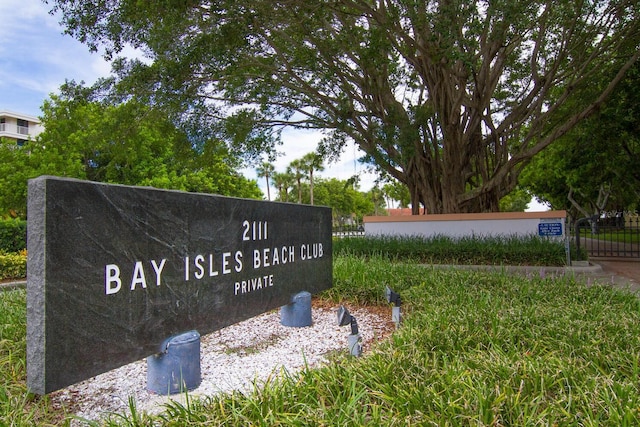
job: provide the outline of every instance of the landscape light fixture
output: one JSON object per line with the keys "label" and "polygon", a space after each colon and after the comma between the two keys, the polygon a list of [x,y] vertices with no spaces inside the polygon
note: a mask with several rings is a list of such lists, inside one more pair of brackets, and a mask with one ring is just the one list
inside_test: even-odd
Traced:
{"label": "landscape light fixture", "polygon": [[399,294],[395,292],[387,286],[385,288],[385,295],[387,300],[389,304],[394,304],[395,307],[400,307],[401,305],[401,298]]}
{"label": "landscape light fixture", "polygon": [[358,335],[359,333],[357,322],[355,317],[351,315],[349,311],[345,307],[341,305],[338,309],[337,315],[338,317],[338,322],[339,326],[344,326],[351,325],[351,335]]}
{"label": "landscape light fixture", "polygon": [[338,326],[344,326],[351,325],[351,334],[347,337],[348,341],[348,345],[351,355],[360,356],[362,351],[362,347],[360,343],[360,337],[357,322],[355,317],[351,315],[347,309],[342,305],[337,309]]}
{"label": "landscape light fixture", "polygon": [[385,296],[388,303],[394,305],[392,308],[392,320],[395,324],[397,329],[401,321],[401,313],[400,309],[401,303],[401,298],[399,294],[395,292],[387,286],[385,288]]}

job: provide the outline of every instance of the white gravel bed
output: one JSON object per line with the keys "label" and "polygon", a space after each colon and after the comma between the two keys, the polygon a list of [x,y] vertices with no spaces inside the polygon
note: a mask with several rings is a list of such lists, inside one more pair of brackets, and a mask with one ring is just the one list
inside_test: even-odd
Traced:
{"label": "white gravel bed", "polygon": [[[338,350],[347,351],[347,337],[350,333],[350,326],[342,327],[337,325],[336,308],[316,307],[312,309],[312,326],[303,328],[285,327],[280,324],[279,310],[275,310],[201,337],[201,385],[188,393],[189,397],[213,395],[222,392],[241,391],[246,392],[284,369],[290,373],[296,373],[306,366],[314,367],[326,361],[326,355]],[[52,401],[74,408],[77,416],[88,420],[97,421],[113,413],[129,413],[129,397],[135,399],[137,410],[152,413],[160,412],[169,399],[184,402],[185,394],[161,396],[147,390],[147,368],[145,359],[113,370],[51,394]],[[391,307],[387,313],[363,308],[348,308],[357,321],[365,353],[371,344],[388,335],[393,328],[391,321]],[[73,425],[86,425],[80,421],[74,421]]]}

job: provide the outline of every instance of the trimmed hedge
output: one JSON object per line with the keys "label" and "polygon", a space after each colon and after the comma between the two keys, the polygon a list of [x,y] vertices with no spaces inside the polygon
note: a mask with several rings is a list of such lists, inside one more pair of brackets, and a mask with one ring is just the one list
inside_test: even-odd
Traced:
{"label": "trimmed hedge", "polygon": [[0,280],[13,279],[22,279],[26,277],[26,269],[27,261],[26,252],[24,249],[21,253],[5,254],[0,251]]}
{"label": "trimmed hedge", "polygon": [[17,219],[0,219],[0,252],[12,253],[16,253],[26,249],[26,233],[27,223],[25,220]]}
{"label": "trimmed hedge", "polygon": [[564,243],[533,235],[527,236],[477,236],[456,238],[441,235],[432,237],[412,236],[392,237],[388,236],[360,237],[349,237],[333,240],[333,255],[340,255],[371,256],[378,255],[397,260],[409,260],[422,263],[441,264],[482,265],[520,265],[563,266],[567,263]]}

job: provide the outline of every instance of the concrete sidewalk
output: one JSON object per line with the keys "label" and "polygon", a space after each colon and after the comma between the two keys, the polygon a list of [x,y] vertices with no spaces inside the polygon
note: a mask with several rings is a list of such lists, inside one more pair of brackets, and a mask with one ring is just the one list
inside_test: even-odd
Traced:
{"label": "concrete sidewalk", "polygon": [[594,258],[582,265],[576,265],[559,267],[539,266],[512,266],[478,265],[434,265],[433,268],[453,268],[477,270],[500,271],[505,271],[513,273],[522,274],[551,275],[568,274],[573,275],[587,284],[598,283],[606,285],[610,285],[620,289],[629,290],[640,295],[640,264],[639,260],[627,259]]}
{"label": "concrete sidewalk", "polygon": [[601,283],[609,283],[618,287],[625,287],[636,293],[640,293],[640,260],[632,258],[599,258],[591,257],[590,262],[594,265],[598,265],[601,271],[593,276]]}
{"label": "concrete sidewalk", "polygon": [[18,280],[14,281],[6,281],[0,282],[0,291],[6,290],[10,290],[27,287],[26,286],[26,280]]}

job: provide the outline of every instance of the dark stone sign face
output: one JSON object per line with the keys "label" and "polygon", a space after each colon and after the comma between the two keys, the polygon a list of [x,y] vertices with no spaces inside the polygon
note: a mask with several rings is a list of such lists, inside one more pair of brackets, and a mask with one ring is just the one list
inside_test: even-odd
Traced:
{"label": "dark stone sign face", "polygon": [[332,286],[331,212],[329,208],[260,201],[146,188],[111,185],[51,177],[40,177],[29,182],[28,214],[27,347],[27,386],[33,393],[45,394],[158,352],[166,338],[193,329],[203,335],[291,302],[293,296],[302,291],[316,293]]}

